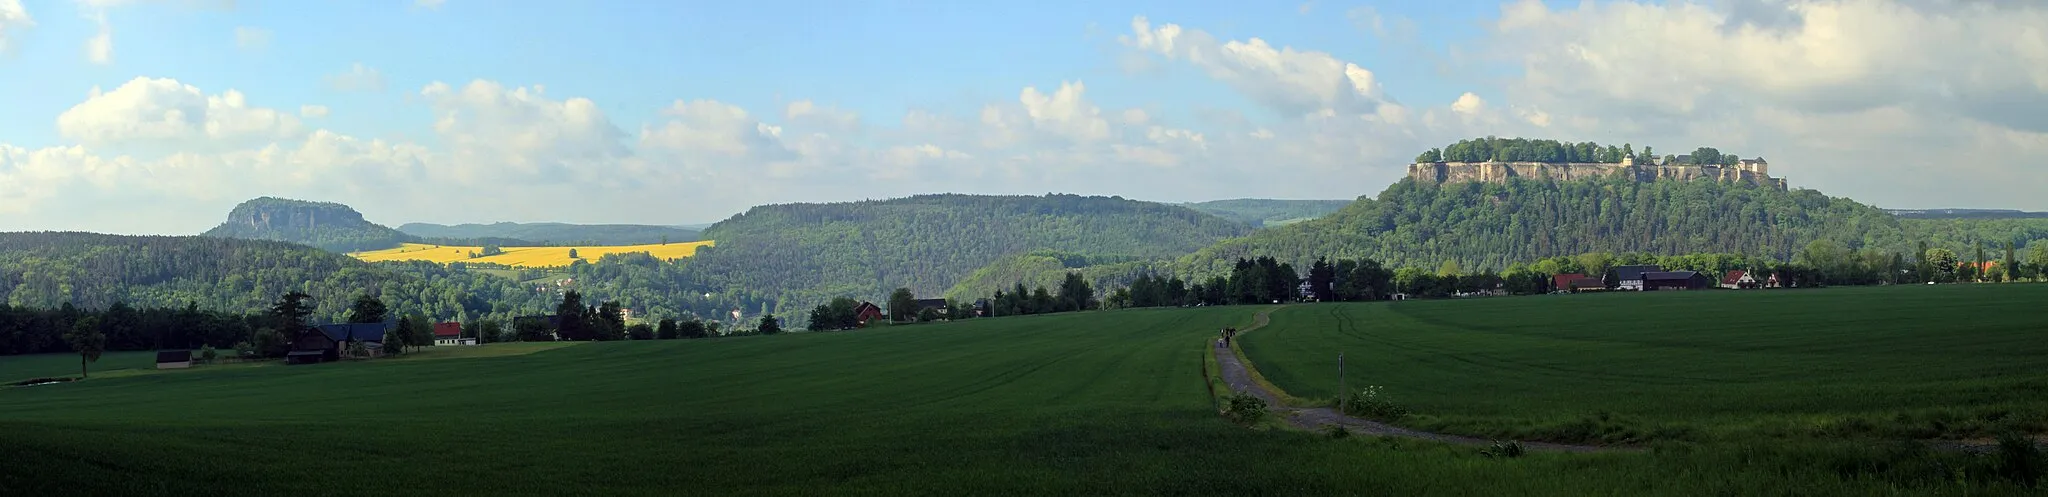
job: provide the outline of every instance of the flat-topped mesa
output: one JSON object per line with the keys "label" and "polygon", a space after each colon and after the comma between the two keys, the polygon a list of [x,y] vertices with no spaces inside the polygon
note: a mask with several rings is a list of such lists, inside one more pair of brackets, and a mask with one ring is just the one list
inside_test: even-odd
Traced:
{"label": "flat-topped mesa", "polygon": [[1418,181],[1441,184],[1470,181],[1504,183],[1510,178],[1541,179],[1564,181],[1603,178],[1617,175],[1641,182],[1669,179],[1683,181],[1708,180],[1771,187],[1782,190],[1789,187],[1784,179],[1771,177],[1768,173],[1768,164],[1762,159],[1743,159],[1732,165],[1705,165],[1638,163],[1632,158],[1625,158],[1618,163],[1546,162],[1421,162],[1408,165],[1408,176]]}

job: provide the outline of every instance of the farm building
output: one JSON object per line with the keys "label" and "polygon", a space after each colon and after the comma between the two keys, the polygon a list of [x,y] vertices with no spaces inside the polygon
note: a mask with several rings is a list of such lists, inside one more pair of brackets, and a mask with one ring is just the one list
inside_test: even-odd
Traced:
{"label": "farm building", "polygon": [[1748,271],[1740,270],[1731,270],[1722,279],[1720,286],[1727,289],[1752,289],[1759,288],[1760,284]]}
{"label": "farm building", "polygon": [[950,313],[948,302],[944,298],[938,299],[918,299],[916,302],[915,313],[920,314],[927,310],[933,311],[942,318],[948,318]]}
{"label": "farm building", "polygon": [[1645,273],[1664,272],[1662,267],[1655,265],[1626,265],[1613,267],[1609,272],[1618,283],[1616,289],[1641,291],[1645,289]]}
{"label": "farm building", "polygon": [[973,316],[978,317],[989,317],[992,308],[990,299],[983,298],[975,300],[971,306]]}
{"label": "farm building", "polygon": [[435,323],[432,329],[436,346],[451,345],[460,345],[462,340],[461,335],[461,327],[459,323],[451,322]]}
{"label": "farm building", "polygon": [[1712,284],[1711,280],[1705,275],[1695,271],[1658,271],[1642,273],[1643,290],[1694,290],[1711,288]]}
{"label": "farm building", "polygon": [[862,326],[866,326],[876,320],[885,319],[886,316],[878,305],[863,300],[855,309],[856,320]]}
{"label": "farm building", "polygon": [[309,364],[339,360],[347,355],[347,348],[356,343],[364,343],[374,356],[380,349],[391,323],[343,323],[318,325],[305,330],[292,341],[292,349],[287,356],[287,364]]}
{"label": "farm building", "polygon": [[1605,290],[1605,283],[1602,279],[1575,273],[1553,275],[1553,283],[1556,290],[1572,292],[1595,290]]}
{"label": "farm building", "polygon": [[191,350],[162,350],[157,352],[156,357],[156,369],[182,369],[191,367]]}

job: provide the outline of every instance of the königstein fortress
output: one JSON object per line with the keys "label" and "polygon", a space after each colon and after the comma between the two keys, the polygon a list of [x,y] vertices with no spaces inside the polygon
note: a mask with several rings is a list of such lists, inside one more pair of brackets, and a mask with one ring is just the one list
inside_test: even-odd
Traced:
{"label": "k\u00f6nigstein fortress", "polygon": [[1762,158],[1742,159],[1731,165],[1691,165],[1683,155],[1673,160],[1639,161],[1631,155],[1616,163],[1555,162],[1418,162],[1408,166],[1408,176],[1419,181],[1442,184],[1467,181],[1504,182],[1509,178],[1568,180],[1590,179],[1619,175],[1641,182],[1669,179],[1684,181],[1709,180],[1772,187],[1782,190],[1788,188],[1784,178],[1773,178],[1768,173],[1768,165]]}

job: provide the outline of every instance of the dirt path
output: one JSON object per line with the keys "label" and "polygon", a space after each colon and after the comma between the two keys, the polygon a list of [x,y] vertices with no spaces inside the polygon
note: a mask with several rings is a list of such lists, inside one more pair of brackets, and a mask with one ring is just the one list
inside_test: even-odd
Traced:
{"label": "dirt path", "polygon": [[[1234,339],[1230,349],[1211,348],[1217,360],[1222,378],[1233,392],[1247,392],[1264,399],[1273,413],[1288,424],[1298,429],[1320,431],[1332,426],[1338,426],[1356,434],[1421,439],[1453,444],[1482,446],[1492,444],[1492,440],[1419,431],[1346,415],[1331,407],[1292,407],[1282,404],[1280,395],[1254,381],[1249,370],[1234,351],[1238,344]],[[1642,449],[1631,447],[1615,447],[1572,445],[1535,442],[1523,442],[1524,447],[1530,450],[1571,452],[1630,451]],[[1252,326],[1239,331],[1240,335],[1262,328],[1270,322],[1270,313],[1278,309],[1269,309],[1256,314]]]}

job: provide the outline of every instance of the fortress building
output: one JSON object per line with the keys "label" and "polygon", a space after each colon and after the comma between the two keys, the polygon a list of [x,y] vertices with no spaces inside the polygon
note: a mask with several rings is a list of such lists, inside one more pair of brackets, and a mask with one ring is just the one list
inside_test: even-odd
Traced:
{"label": "fortress building", "polygon": [[[1468,181],[1491,182],[1505,182],[1508,178],[1549,179],[1563,181],[1621,176],[1640,182],[1647,182],[1666,179],[1685,181],[1705,180],[1749,184],[1786,190],[1787,184],[1784,179],[1769,176],[1768,165],[1763,159],[1743,159],[1732,165],[1704,165],[1662,164],[1635,160],[1632,156],[1618,163],[1483,162],[1427,162],[1408,165],[1408,176],[1418,181],[1442,184]],[[1681,156],[1676,162],[1685,162]]]}

